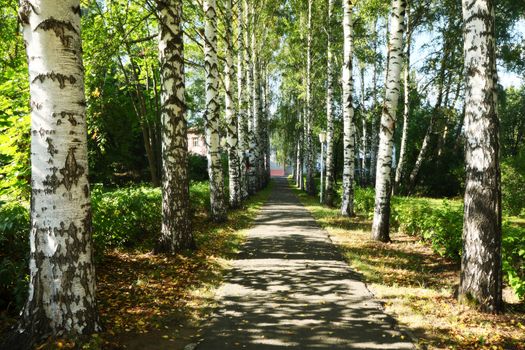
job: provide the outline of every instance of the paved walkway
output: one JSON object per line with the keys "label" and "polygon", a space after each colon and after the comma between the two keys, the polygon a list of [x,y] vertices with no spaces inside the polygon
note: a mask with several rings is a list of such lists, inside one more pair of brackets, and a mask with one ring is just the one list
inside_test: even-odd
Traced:
{"label": "paved walkway", "polygon": [[381,311],[379,303],[373,300],[371,294],[357,276],[345,263],[325,231],[320,228],[289,188],[285,179],[277,177],[273,191],[248,235],[248,239],[217,295],[219,305],[201,343],[197,346],[197,350],[254,349],[413,349],[412,344],[402,339],[401,334],[392,328],[393,320]]}

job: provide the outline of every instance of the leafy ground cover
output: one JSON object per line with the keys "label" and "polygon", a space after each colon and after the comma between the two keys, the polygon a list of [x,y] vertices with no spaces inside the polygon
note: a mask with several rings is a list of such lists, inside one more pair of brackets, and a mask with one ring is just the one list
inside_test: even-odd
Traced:
{"label": "leafy ground cover", "polygon": [[[99,237],[114,238],[96,259],[98,304],[103,331],[95,335],[89,343],[83,345],[82,349],[144,349],[147,344],[148,349],[180,349],[200,336],[201,322],[212,306],[214,289],[221,283],[222,273],[228,264],[228,258],[235,254],[243,241],[243,230],[249,228],[259,210],[269,194],[271,186],[249,199],[242,209],[230,211],[227,222],[220,224],[212,223],[206,215],[208,187],[203,184],[195,184],[191,190],[194,215],[193,223],[198,250],[185,252],[172,256],[160,256],[151,253],[155,229],[147,230],[157,225],[153,208],[157,205],[158,190],[145,188],[117,190],[126,193],[107,193],[103,195],[94,191],[94,198],[99,204],[105,200],[111,204],[102,205],[108,218],[117,215],[114,210],[120,210],[120,216],[126,216],[128,220],[119,219],[99,229]],[[149,223],[137,231],[135,227],[137,197],[146,198],[150,205],[142,210]],[[78,348],[74,341],[55,340],[43,345],[41,349]],[[5,312],[2,316],[0,333],[17,320]],[[126,232],[121,231],[127,228],[131,231],[127,232],[134,237],[136,244],[128,242]],[[122,220],[121,228],[116,224]]]}
{"label": "leafy ground cover", "polygon": [[[459,267],[458,261],[435,251],[429,242],[402,232],[394,232],[392,236],[393,242],[386,244],[370,240],[371,221],[368,214],[362,212],[354,218],[341,217],[338,210],[325,207],[319,204],[317,198],[310,197],[299,190],[295,190],[301,201],[323,227],[328,230],[332,238],[340,247],[350,266],[358,272],[378,299],[382,301],[387,313],[394,315],[401,325],[412,333],[419,349],[525,349],[525,307],[516,297],[510,288],[505,288],[506,313],[499,315],[486,315],[458,304],[455,295],[459,281]],[[366,207],[366,203],[359,202],[359,193],[356,197],[356,205],[358,209]],[[441,204],[436,200],[433,205]]]}

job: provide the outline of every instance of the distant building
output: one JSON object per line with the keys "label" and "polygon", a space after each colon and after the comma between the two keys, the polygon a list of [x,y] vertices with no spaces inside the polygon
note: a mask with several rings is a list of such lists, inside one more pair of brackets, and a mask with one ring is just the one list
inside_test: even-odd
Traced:
{"label": "distant building", "polygon": [[207,154],[207,148],[205,140],[204,135],[197,130],[195,129],[189,129],[187,133],[188,141],[188,149],[189,153],[204,156],[208,155]]}

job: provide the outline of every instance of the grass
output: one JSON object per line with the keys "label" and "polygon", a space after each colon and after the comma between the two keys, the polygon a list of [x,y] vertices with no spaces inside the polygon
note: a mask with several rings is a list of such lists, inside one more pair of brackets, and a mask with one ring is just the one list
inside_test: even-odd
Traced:
{"label": "grass", "polygon": [[[363,214],[350,218],[340,216],[338,210],[320,205],[317,198],[311,197],[292,186],[297,196],[316,219],[330,234],[333,240],[338,244],[350,266],[361,274],[370,289],[383,304],[386,312],[395,316],[401,325],[410,330],[419,349],[525,349],[525,309],[523,305],[506,303],[506,314],[490,315],[480,313],[457,303],[454,296],[459,282],[459,264],[433,253],[431,248],[414,237],[396,233],[392,234],[393,242],[388,244],[372,241],[370,237],[371,222],[367,215]],[[433,205],[439,205],[443,201],[433,200]],[[507,294],[507,300],[514,301],[511,294]],[[415,199],[404,199],[406,205]]]}

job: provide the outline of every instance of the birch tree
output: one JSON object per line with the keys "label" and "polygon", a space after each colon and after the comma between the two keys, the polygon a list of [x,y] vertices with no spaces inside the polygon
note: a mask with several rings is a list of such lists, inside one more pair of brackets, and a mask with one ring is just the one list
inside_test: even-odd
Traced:
{"label": "birch tree", "polygon": [[252,7],[247,0],[244,0],[243,4],[246,27],[244,34],[244,58],[246,74],[247,113],[248,127],[248,134],[247,138],[248,142],[248,192],[250,195],[256,193],[257,189],[257,181],[255,149],[255,136],[253,111],[254,107],[253,92],[254,88],[253,75],[253,71],[251,45],[251,38],[250,34],[253,29],[253,22]]}
{"label": "birch tree", "polygon": [[260,69],[257,44],[257,37],[255,31],[255,11],[252,5],[250,14],[251,16],[252,29],[250,34],[251,36],[251,58],[252,80],[252,122],[253,136],[252,140],[253,144],[253,155],[254,161],[253,165],[254,170],[253,171],[255,191],[260,190],[262,183],[262,154],[261,125],[260,74]]}
{"label": "birch tree", "polygon": [[407,22],[406,31],[405,54],[405,61],[403,73],[404,95],[403,125],[399,158],[396,170],[394,183],[393,194],[395,193],[401,182],[402,177],[404,174],[406,163],[406,157],[408,138],[409,121],[410,111],[410,67],[411,43],[412,29],[410,25],[410,9],[409,4],[407,1],[406,14],[406,24]]}
{"label": "birch tree", "polygon": [[[30,248],[29,263],[29,290],[18,333],[30,339],[26,348],[49,336],[75,336],[89,334],[99,330],[95,296],[95,272],[93,260],[90,191],[88,180],[87,135],[85,118],[84,69],[82,59],[80,16],[80,4],[78,0],[68,0],[60,1],[43,0],[39,1],[21,1],[19,11],[28,58],[31,104],[31,166],[32,172]],[[20,343],[14,345],[25,347]]]}
{"label": "birch tree", "polygon": [[354,178],[354,129],[353,125],[354,121],[354,114],[352,94],[353,86],[352,70],[353,50],[353,24],[352,15],[353,7],[352,0],[343,0],[343,21],[344,43],[344,56],[342,80],[343,90],[343,140],[344,154],[343,177],[343,187],[341,211],[342,215],[350,216],[354,216],[354,190],[353,186]]}
{"label": "birch tree", "polygon": [[205,127],[207,150],[208,166],[208,170],[210,182],[210,194],[211,216],[214,221],[220,222],[226,220],[226,210],[224,190],[224,181],[222,171],[220,152],[219,117],[219,103],[218,92],[219,80],[217,50],[217,23],[216,0],[204,0],[205,24],[205,40],[204,45],[206,84],[206,98]]}
{"label": "birch tree", "polygon": [[306,90],[305,113],[306,130],[305,131],[306,155],[306,166],[307,170],[306,183],[306,192],[311,195],[315,195],[316,190],[314,177],[315,167],[315,161],[313,139],[312,96],[312,83],[311,79],[312,61],[312,0],[308,0],[307,27],[307,56],[306,79]]}
{"label": "birch tree", "polygon": [[247,137],[248,131],[248,127],[246,115],[246,85],[245,74],[244,29],[243,1],[238,0],[237,3],[237,57],[237,97],[238,109],[237,113],[238,135],[238,139],[239,145],[238,149],[240,164],[240,186],[241,198],[244,199],[248,197],[248,180],[246,170],[246,152],[248,149],[248,142]]}
{"label": "birch tree", "polygon": [[226,0],[224,4],[225,20],[224,18],[225,30],[225,38],[226,44],[225,53],[226,59],[224,75],[225,99],[225,114],[228,131],[227,137],[229,181],[229,203],[232,208],[239,208],[241,201],[241,188],[240,169],[238,147],[239,143],[238,136],[238,120],[235,111],[233,98],[234,94],[232,84],[234,79],[233,46],[233,40],[232,23],[233,19],[232,12],[232,0]]}
{"label": "birch tree", "polygon": [[160,65],[162,140],[162,220],[161,235],[157,245],[156,252],[173,253],[180,250],[195,247],[189,215],[189,184],[187,134],[187,122],[185,116],[186,107],[185,100],[184,55],[183,31],[181,27],[182,15],[182,0],[157,0],[157,9],[159,21],[159,57]]}
{"label": "birch tree", "polygon": [[335,197],[334,188],[335,167],[334,166],[334,154],[333,150],[334,146],[334,126],[333,103],[333,64],[332,39],[332,30],[333,18],[332,16],[334,4],[334,0],[328,0],[328,7],[327,52],[327,82],[326,105],[327,125],[326,168],[326,182],[324,198],[326,205],[333,206]]}
{"label": "birch tree", "polygon": [[392,5],[390,19],[387,74],[385,82],[386,86],[385,98],[382,112],[380,132],[380,138],[377,162],[376,175],[374,217],[372,229],[372,238],[381,241],[386,242],[390,241],[389,232],[392,157],[393,142],[400,86],[400,75],[403,62],[402,56],[405,9],[405,0],[392,0]]}
{"label": "birch tree", "polygon": [[501,233],[501,193],[499,155],[499,122],[496,110],[496,97],[497,79],[495,53],[494,20],[494,2],[490,0],[462,0],[464,27],[464,51],[466,80],[465,103],[465,127],[466,184],[464,205],[463,247],[459,293],[460,301],[476,303],[483,312],[499,312],[502,308]]}

